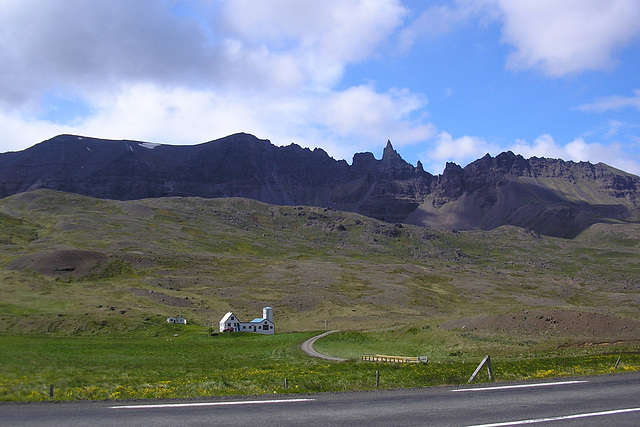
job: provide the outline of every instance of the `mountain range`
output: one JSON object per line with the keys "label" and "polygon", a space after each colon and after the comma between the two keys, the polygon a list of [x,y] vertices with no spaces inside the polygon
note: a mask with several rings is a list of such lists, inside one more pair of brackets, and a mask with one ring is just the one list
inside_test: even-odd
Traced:
{"label": "mountain range", "polygon": [[307,205],[354,212],[391,223],[404,223],[439,229],[488,230],[507,225],[522,227],[544,235],[572,238],[595,223],[640,222],[640,177],[621,171],[602,163],[595,164],[534,157],[528,159],[508,151],[493,157],[488,154],[464,167],[449,162],[441,175],[431,175],[419,162],[414,166],[406,162],[388,141],[380,161],[371,153],[356,153],[350,165],[345,160],[335,160],[320,148],[312,150],[294,144],[280,147],[249,134],[241,133],[197,145],[179,146],[127,140],[108,140],[70,135],[60,135],[22,151],[0,153],[0,198],[37,189],[50,189],[105,199],[126,200],[181,196],[211,198],[244,197],[276,205]]}

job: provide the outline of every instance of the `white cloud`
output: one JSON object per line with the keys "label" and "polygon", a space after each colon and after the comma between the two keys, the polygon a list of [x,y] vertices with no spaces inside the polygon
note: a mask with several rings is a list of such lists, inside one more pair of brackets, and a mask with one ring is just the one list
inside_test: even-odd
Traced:
{"label": "white cloud", "polygon": [[587,161],[593,163],[602,162],[627,172],[640,175],[640,157],[631,155],[627,152],[628,146],[620,143],[604,144],[596,142],[587,143],[583,138],[579,137],[563,145],[556,142],[551,135],[545,134],[540,136],[530,143],[524,140],[517,140],[509,146],[501,146],[475,136],[463,136],[455,139],[447,132],[442,131],[431,142],[433,148],[421,155],[421,160],[427,170],[435,174],[442,173],[446,162],[453,162],[463,167],[488,153],[494,157],[504,151],[511,151],[526,158],[535,157],[542,157],[576,161]]}
{"label": "white cloud", "polygon": [[503,25],[503,41],[517,48],[507,59],[507,67],[514,70],[537,68],[549,75],[555,77],[587,70],[597,70],[610,68],[616,63],[611,55],[614,51],[623,47],[640,34],[640,2],[636,0],[497,0],[485,0],[486,4],[499,7],[502,13]]}
{"label": "white cloud", "polygon": [[0,101],[15,106],[38,104],[40,95],[50,90],[70,91],[84,95],[92,92],[117,90],[122,81],[142,80],[166,83],[180,81],[200,82],[211,73],[217,57],[221,55],[217,46],[211,47],[201,28],[189,19],[170,14],[171,1],[135,2],[124,0],[25,0],[18,2],[1,2],[0,9],[0,67],[3,71],[0,81]]}
{"label": "white cloud", "polygon": [[[328,0],[323,2],[294,0],[249,0],[132,2],[128,0],[31,0],[0,1],[0,151],[21,149],[59,133],[74,133],[107,138],[126,138],[190,145],[244,130],[282,145],[292,142],[313,148],[319,145],[336,158],[349,158],[355,152],[383,146],[387,138],[400,147],[432,139],[433,149],[422,158],[426,168],[435,170],[450,160],[463,165],[486,154],[500,151],[495,144],[475,136],[452,137],[448,132],[437,132],[426,116],[427,97],[405,88],[379,89],[375,86],[343,81],[347,67],[374,57],[409,16],[400,0]],[[515,48],[508,65],[514,69],[538,68],[553,76],[611,66],[612,52],[625,46],[640,33],[640,0],[565,0],[457,0],[441,6],[429,7],[398,35],[406,48],[423,36],[434,37],[453,30],[473,19],[503,21],[503,40]],[[514,145],[546,156],[574,158],[607,154],[604,146],[577,140],[563,146],[544,135],[530,144],[521,141]],[[587,112],[629,107],[640,108],[640,90],[630,97],[608,97],[580,107]],[[68,99],[83,113],[62,124],[47,121],[47,109],[55,112],[55,99]],[[621,149],[608,155],[624,160]]]}
{"label": "white cloud", "polygon": [[58,134],[69,133],[72,129],[66,126],[62,126],[54,123],[28,119],[14,113],[0,113],[0,129],[2,129],[2,133],[0,137],[0,152],[19,151]]}
{"label": "white cloud", "polygon": [[404,51],[413,44],[417,39],[422,37],[433,38],[455,31],[459,31],[472,20],[476,19],[480,27],[484,28],[503,17],[503,13],[497,0],[450,0],[442,4],[428,7],[409,25],[401,31],[399,37],[400,46]]}
{"label": "white cloud", "polygon": [[424,165],[426,170],[432,171],[432,173],[440,173],[444,168],[444,162],[454,162],[463,166],[483,156],[488,153],[494,153],[500,150],[497,146],[479,137],[473,136],[462,136],[454,139],[448,132],[441,131],[437,136],[433,142],[433,148],[421,156],[421,160]]}
{"label": "white cloud", "polygon": [[449,32],[468,19],[477,13],[476,7],[469,3],[458,3],[454,5],[445,5],[431,6],[423,12],[409,25],[401,31],[399,38],[400,48],[405,52],[418,39],[425,36],[429,38],[433,38]]}
{"label": "white cloud", "polygon": [[578,109],[589,112],[599,112],[599,113],[612,110],[617,110],[630,107],[640,110],[640,89],[636,89],[633,96],[628,97],[622,96],[611,96],[602,98],[592,103],[582,105]]}
{"label": "white cloud", "polygon": [[522,140],[516,141],[509,149],[514,152],[522,155],[526,158],[533,157],[538,157],[557,158],[565,160],[580,161],[588,161],[592,163],[596,163],[601,162],[625,171],[635,174],[640,174],[640,159],[631,156],[626,152],[623,144],[613,144],[589,143],[585,142],[583,138],[578,137],[564,145],[558,144],[551,135],[543,135],[535,139],[532,144]]}
{"label": "white cloud", "polygon": [[420,37],[432,38],[459,29],[472,18],[478,19],[481,24],[498,21],[502,22],[502,41],[516,49],[507,56],[506,65],[510,70],[538,69],[550,76],[555,77],[591,70],[609,69],[615,66],[614,52],[625,47],[640,35],[640,0],[456,0],[449,3],[428,8],[400,33],[399,41],[401,49],[406,50]]}
{"label": "white cloud", "polygon": [[514,144],[511,146],[510,150],[525,157],[525,158],[534,157],[562,158],[566,160],[584,160],[582,159],[577,159],[573,157],[568,157],[568,152],[556,143],[554,139],[551,135],[546,134],[540,136],[533,141],[533,143],[529,143],[524,140],[516,140]]}
{"label": "white cloud", "polygon": [[383,146],[387,138],[397,142],[399,146],[413,144],[430,138],[434,134],[433,126],[424,122],[420,115],[427,102],[424,97],[404,89],[394,89],[380,94],[369,86],[360,86],[341,91],[305,92],[276,97],[249,91],[238,97],[238,91],[206,91],[184,88],[168,88],[150,84],[138,84],[124,87],[116,94],[93,99],[94,115],[64,126],[41,120],[26,120],[18,116],[0,115],[0,125],[9,131],[2,136],[12,136],[12,149],[24,148],[59,133],[71,133],[111,139],[134,139],[154,142],[184,144],[203,142],[237,132],[248,132],[262,138],[268,138],[278,145],[285,145],[292,142],[312,148],[321,147],[335,158],[350,160],[354,152],[368,150],[373,146]]}
{"label": "white cloud", "polygon": [[[312,147],[321,146],[338,158],[350,157],[354,151],[370,147],[371,139],[381,146],[388,137],[407,144],[432,136],[432,128],[424,119],[425,96],[401,88],[378,92],[373,86],[337,87],[347,66],[369,58],[401,24],[406,11],[399,0],[328,0],[324,2],[292,0],[223,0],[219,2],[158,0],[151,2],[132,2],[128,0],[26,0],[18,2],[0,2],[0,123],[6,124],[0,142],[3,151],[26,147],[61,132],[108,138],[127,138],[173,143],[196,143],[244,130],[283,144],[293,142]],[[64,125],[48,122],[45,110],[57,107],[43,103],[69,98],[86,107],[83,115]]]}
{"label": "white cloud", "polygon": [[407,11],[398,0],[369,1],[365,0],[326,0],[321,2],[293,0],[265,0],[258,2],[251,0],[235,0],[224,2],[225,23],[231,30],[231,36],[239,39],[249,48],[269,46],[269,50],[290,55],[295,58],[298,66],[313,83],[323,85],[333,85],[341,76],[345,65],[356,63],[370,56],[376,47],[381,43],[402,23],[402,19]]}
{"label": "white cloud", "polygon": [[[42,94],[54,88],[58,91],[69,91],[84,97],[89,93],[118,91],[121,84],[150,83],[193,88],[217,89],[228,87],[269,91],[298,90],[309,86],[325,88],[335,85],[343,75],[344,66],[364,60],[401,24],[406,11],[399,0],[328,0],[324,2],[292,0],[227,0],[211,3],[196,0],[181,2],[170,0],[139,1],[117,0],[22,0],[18,2],[0,2],[0,67],[3,71],[0,81],[0,102],[13,106],[37,105]],[[177,6],[183,6],[187,11],[176,12]]]}
{"label": "white cloud", "polygon": [[386,93],[378,93],[370,86],[356,86],[341,92],[337,92],[330,95],[319,109],[319,117],[323,125],[333,134],[340,137],[350,137],[355,136],[367,140],[387,138],[397,141],[399,146],[413,143],[431,138],[434,133],[433,125],[423,124],[423,120],[412,120],[411,115],[422,110],[427,104],[426,98],[422,95],[412,93],[406,89],[392,89]]}

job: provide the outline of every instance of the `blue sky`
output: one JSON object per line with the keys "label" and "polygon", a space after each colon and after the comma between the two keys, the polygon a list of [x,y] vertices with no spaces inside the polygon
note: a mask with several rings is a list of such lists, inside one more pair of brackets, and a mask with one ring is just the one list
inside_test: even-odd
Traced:
{"label": "blue sky", "polygon": [[335,158],[350,161],[355,152],[370,151],[379,159],[388,138],[404,159],[415,165],[419,159],[430,173],[440,174],[449,160],[463,166],[489,152],[493,156],[509,149],[526,157],[539,156],[604,163],[640,175],[640,9],[640,0],[451,0],[447,1],[385,0],[208,0],[0,0],[0,143],[0,152],[21,150],[61,133],[118,139],[132,139],[173,144],[195,144],[246,131],[281,146],[296,143],[309,148],[321,147]]}

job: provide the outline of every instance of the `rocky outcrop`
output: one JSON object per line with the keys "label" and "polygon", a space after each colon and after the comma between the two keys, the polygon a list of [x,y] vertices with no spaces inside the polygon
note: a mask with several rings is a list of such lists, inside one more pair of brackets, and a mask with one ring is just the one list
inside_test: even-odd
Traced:
{"label": "rocky outcrop", "polygon": [[357,204],[350,209],[346,206],[339,206],[344,209],[356,211],[365,215],[390,222],[402,222],[418,207],[420,202],[431,190],[434,179],[433,175],[424,171],[421,164],[417,167],[410,165],[394,150],[390,141],[388,141],[381,160],[377,161],[371,153],[361,153],[355,155],[352,164],[349,183],[362,183],[356,186],[361,194]]}
{"label": "rocky outcrop", "polygon": [[607,221],[638,221],[640,178],[602,164],[578,163],[542,158],[524,158],[508,151],[495,157],[488,155],[464,167],[449,162],[441,175],[434,176],[424,170],[420,161],[415,167],[404,161],[389,140],[379,161],[370,153],[356,153],[351,164],[333,159],[321,149],[310,150],[294,144],[281,148],[248,134],[236,134],[221,139],[194,146],[174,146],[127,140],[119,141],[62,135],[36,145],[24,151],[0,154],[0,197],[41,188],[70,192],[101,198],[124,200],[175,196],[222,197],[244,197],[280,205],[311,205],[351,211],[393,223],[406,222],[435,228],[490,229],[506,224],[529,228],[543,234],[565,237],[572,237],[593,223]]}
{"label": "rocky outcrop", "polygon": [[534,230],[539,233],[561,237],[573,237],[596,222],[625,221],[637,222],[640,218],[638,193],[640,178],[615,169],[601,163],[594,165],[587,162],[575,162],[533,157],[528,160],[509,151],[492,158],[489,154],[463,168],[451,163],[447,164],[444,173],[440,176],[432,194],[428,195],[420,206],[408,216],[407,222],[430,227],[468,229],[492,229],[502,225],[514,225]]}

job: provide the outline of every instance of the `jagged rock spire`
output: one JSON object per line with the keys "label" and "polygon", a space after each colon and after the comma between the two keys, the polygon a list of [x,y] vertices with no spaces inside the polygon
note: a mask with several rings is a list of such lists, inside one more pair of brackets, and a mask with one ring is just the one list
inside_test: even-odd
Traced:
{"label": "jagged rock spire", "polygon": [[383,152],[382,160],[395,160],[399,159],[402,160],[402,158],[401,157],[393,147],[390,140],[388,140]]}

